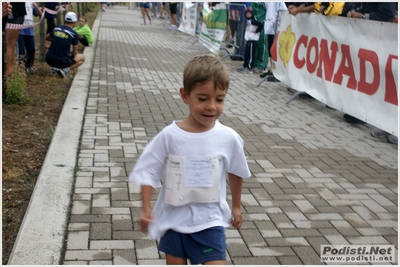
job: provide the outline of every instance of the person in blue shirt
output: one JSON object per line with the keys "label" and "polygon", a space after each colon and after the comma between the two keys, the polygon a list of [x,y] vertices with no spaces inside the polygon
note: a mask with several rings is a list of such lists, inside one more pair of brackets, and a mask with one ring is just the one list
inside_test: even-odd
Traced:
{"label": "person in blue shirt", "polygon": [[33,16],[42,16],[42,12],[39,8],[35,2],[25,2],[26,11],[27,15],[25,15],[24,25],[31,25],[32,27],[25,29],[21,29],[18,39],[18,47],[19,51],[20,61],[25,62],[25,69],[27,73],[34,73],[33,64],[35,58],[35,54],[36,48],[34,36],[34,30],[33,26],[34,26]]}
{"label": "person in blue shirt", "polygon": [[53,32],[46,35],[46,40],[51,41],[51,44],[48,51],[46,55],[46,61],[60,77],[66,78],[70,70],[71,69],[76,68],[83,64],[85,60],[85,56],[82,54],[78,54],[78,46],[79,36],[77,32],[73,30],[78,20],[77,15],[73,12],[68,12],[65,16],[65,25],[61,25],[54,28]]}

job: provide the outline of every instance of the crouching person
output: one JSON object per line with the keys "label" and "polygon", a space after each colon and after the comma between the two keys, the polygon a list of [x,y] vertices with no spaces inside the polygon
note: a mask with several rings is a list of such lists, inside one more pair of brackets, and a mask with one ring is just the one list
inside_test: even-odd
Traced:
{"label": "crouching person", "polygon": [[56,73],[61,77],[66,78],[70,70],[78,67],[84,63],[85,59],[84,54],[78,54],[78,46],[79,36],[77,32],[73,30],[78,20],[77,15],[73,12],[68,12],[65,16],[65,25],[56,26],[53,31],[46,35],[46,40],[51,41],[51,44],[48,51],[46,55],[46,61],[51,67],[50,75],[54,75]]}

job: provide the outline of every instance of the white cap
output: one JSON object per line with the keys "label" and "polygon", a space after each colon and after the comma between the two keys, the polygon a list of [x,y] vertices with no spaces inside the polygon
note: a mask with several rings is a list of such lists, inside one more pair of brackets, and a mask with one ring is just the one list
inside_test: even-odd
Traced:
{"label": "white cap", "polygon": [[73,12],[67,12],[65,16],[65,21],[68,22],[77,22],[78,20],[77,15]]}

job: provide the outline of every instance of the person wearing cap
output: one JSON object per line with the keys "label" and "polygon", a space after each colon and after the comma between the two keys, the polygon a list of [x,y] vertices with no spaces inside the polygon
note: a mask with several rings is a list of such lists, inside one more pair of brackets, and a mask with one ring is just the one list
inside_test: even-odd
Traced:
{"label": "person wearing cap", "polygon": [[77,15],[73,12],[67,12],[65,16],[65,24],[55,27],[52,32],[46,35],[46,40],[51,41],[51,44],[45,58],[47,63],[53,68],[50,74],[54,74],[55,71],[60,77],[66,78],[68,74],[70,69],[76,68],[83,64],[85,60],[84,54],[78,54],[78,46],[79,36],[77,32],[73,29],[77,23],[78,19]]}

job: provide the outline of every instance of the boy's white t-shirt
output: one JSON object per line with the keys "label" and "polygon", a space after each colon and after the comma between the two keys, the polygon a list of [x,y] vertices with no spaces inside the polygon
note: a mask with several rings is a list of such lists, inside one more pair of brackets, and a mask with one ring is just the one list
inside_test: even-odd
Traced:
{"label": "boy's white t-shirt", "polygon": [[181,206],[173,206],[165,203],[165,186],[162,185],[157,201],[153,210],[153,220],[149,225],[148,229],[150,238],[155,239],[162,237],[167,230],[171,229],[180,233],[194,233],[211,227],[218,226],[228,227],[230,225],[231,211],[226,199],[226,185],[227,173],[231,173],[243,178],[248,178],[251,176],[243,150],[243,139],[231,128],[223,125],[217,120],[214,127],[208,131],[200,133],[191,133],[183,130],[176,125],[178,121],[174,121],[173,123],[166,127],[150,141],[139,158],[130,175],[129,180],[140,185],[149,185],[156,189],[161,186],[160,182],[165,183],[164,181],[167,159],[169,155],[178,156],[216,156],[220,161],[219,172],[220,179],[219,186],[219,202],[209,203],[191,203]]}

